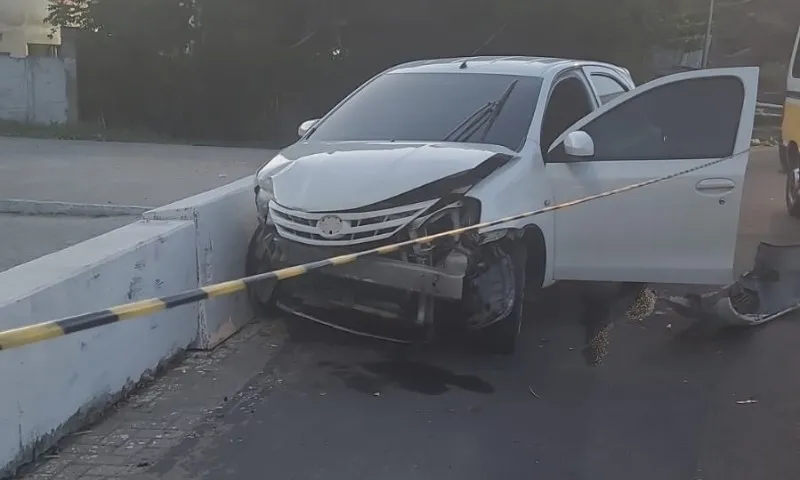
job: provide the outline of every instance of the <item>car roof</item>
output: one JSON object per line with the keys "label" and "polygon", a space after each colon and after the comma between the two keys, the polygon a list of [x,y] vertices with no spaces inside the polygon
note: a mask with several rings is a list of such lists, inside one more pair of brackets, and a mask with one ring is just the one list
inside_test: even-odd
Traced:
{"label": "car roof", "polygon": [[[620,71],[620,67],[606,63],[569,59],[542,57],[510,56],[477,56],[473,57],[445,58],[415,61],[402,64],[388,69],[385,73],[413,73],[460,72],[513,75],[537,77],[544,77],[551,73],[570,67],[592,65],[605,66]],[[466,68],[460,68],[466,61]]]}

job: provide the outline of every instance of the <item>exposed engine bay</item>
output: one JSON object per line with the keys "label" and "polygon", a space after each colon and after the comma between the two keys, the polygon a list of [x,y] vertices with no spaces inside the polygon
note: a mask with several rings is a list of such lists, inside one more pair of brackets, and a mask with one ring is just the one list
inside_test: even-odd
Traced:
{"label": "exposed engine bay", "polygon": [[[353,332],[408,343],[421,329],[431,335],[436,307],[457,313],[467,331],[486,328],[508,316],[515,302],[515,263],[513,257],[513,235],[505,230],[485,236],[470,232],[431,244],[421,244],[383,257],[367,258],[348,265],[324,269],[276,285],[275,300],[279,308],[325,323],[329,323],[320,312],[341,310],[349,312],[334,325]],[[361,242],[355,245],[327,245],[323,238],[309,238],[320,245],[311,245],[291,239],[303,234],[300,213],[273,205],[270,211],[270,220],[261,225],[253,238],[250,270],[261,272],[295,265],[451,230],[476,223],[479,218],[479,205],[472,198],[434,202],[397,233],[376,242]],[[383,226],[403,217],[404,212],[384,212],[358,219],[352,216],[363,216],[362,212],[337,214],[354,229],[362,228],[348,238],[355,239],[370,227],[380,236],[388,227]],[[352,312],[375,317],[376,321],[362,322]],[[338,227],[332,220],[328,235],[333,235]],[[410,211],[419,210],[416,204]]]}

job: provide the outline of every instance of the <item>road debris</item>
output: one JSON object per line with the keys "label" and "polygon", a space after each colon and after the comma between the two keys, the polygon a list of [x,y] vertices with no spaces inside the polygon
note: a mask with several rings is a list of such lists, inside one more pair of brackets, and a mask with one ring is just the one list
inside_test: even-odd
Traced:
{"label": "road debris", "polygon": [[758,403],[758,401],[754,399],[745,399],[747,400],[742,400],[736,401],[736,404],[740,405],[753,404]]}
{"label": "road debris", "polygon": [[784,316],[800,309],[800,245],[779,245],[761,242],[756,253],[753,269],[740,277],[736,282],[717,290],[699,295],[691,294],[680,297],[671,297],[665,300],[675,312],[688,318],[699,320],[710,320],[731,326],[756,326]]}
{"label": "road debris", "polygon": [[534,391],[532,387],[529,386],[529,390],[530,394],[534,396],[535,398],[540,399],[542,398]]}

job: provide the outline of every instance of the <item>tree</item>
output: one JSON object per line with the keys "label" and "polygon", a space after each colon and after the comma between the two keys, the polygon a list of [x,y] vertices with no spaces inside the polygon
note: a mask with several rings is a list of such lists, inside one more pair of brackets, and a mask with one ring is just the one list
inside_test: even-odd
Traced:
{"label": "tree", "polygon": [[652,46],[678,35],[680,23],[674,15],[681,10],[674,0],[617,0],[613,8],[595,0],[408,0],[404,2],[385,0],[52,0],[50,21],[57,25],[76,25],[81,31],[79,50],[81,109],[91,121],[101,116],[109,126],[146,128],[181,137],[239,140],[265,139],[292,140],[298,121],[321,114],[364,80],[393,64],[420,58],[482,54],[546,55],[607,60],[627,65],[634,73],[646,75]]}

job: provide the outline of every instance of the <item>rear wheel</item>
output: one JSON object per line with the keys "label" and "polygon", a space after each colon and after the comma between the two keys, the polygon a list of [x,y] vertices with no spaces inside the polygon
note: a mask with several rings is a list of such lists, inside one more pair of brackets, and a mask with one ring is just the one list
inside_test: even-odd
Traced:
{"label": "rear wheel", "polygon": [[523,319],[523,311],[526,283],[527,249],[521,241],[513,245],[512,262],[514,269],[514,294],[512,308],[508,315],[490,326],[476,332],[480,336],[479,344],[487,353],[509,355],[515,352],[518,337],[521,330]]}

